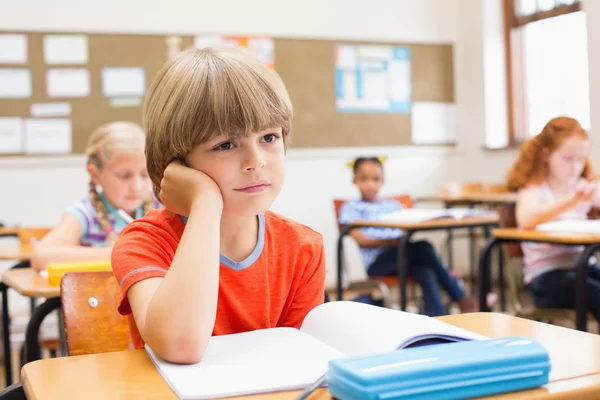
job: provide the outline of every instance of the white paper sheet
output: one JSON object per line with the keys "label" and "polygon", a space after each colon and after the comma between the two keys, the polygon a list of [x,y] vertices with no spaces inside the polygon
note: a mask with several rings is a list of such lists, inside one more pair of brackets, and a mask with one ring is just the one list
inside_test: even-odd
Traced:
{"label": "white paper sheet", "polygon": [[50,98],[75,98],[88,97],[90,94],[90,75],[89,70],[81,68],[53,68],[47,70],[46,85],[47,83],[47,93]]}
{"label": "white paper sheet", "polygon": [[51,65],[82,65],[88,63],[88,38],[84,35],[46,35],[44,38],[44,56],[46,64]]}
{"label": "white paper sheet", "polygon": [[140,67],[121,67],[117,68],[113,67],[107,67],[102,70],[102,92],[105,97],[140,97],[145,95],[146,89],[146,78],[145,69]]}
{"label": "white paper sheet", "polygon": [[0,118],[0,153],[5,154],[21,153],[23,150],[23,119],[16,117],[8,117],[4,118]]}
{"label": "white paper sheet", "polygon": [[194,47],[200,49],[208,47],[212,47],[221,45],[223,44],[221,36],[196,36],[194,40]]}
{"label": "white paper sheet", "polygon": [[30,69],[20,68],[0,68],[0,99],[30,98],[32,94],[32,81]]}
{"label": "white paper sheet", "polygon": [[116,97],[114,98],[110,98],[109,102],[111,106],[116,108],[129,107],[137,107],[141,106],[143,100],[139,97]]}
{"label": "white paper sheet", "polygon": [[455,105],[450,103],[428,102],[415,102],[412,106],[411,116],[412,138],[413,144],[442,144],[455,143],[457,139],[456,134],[456,112]]}
{"label": "white paper sheet", "polygon": [[410,102],[412,90],[410,60],[403,60],[401,61],[389,61],[388,72],[389,81],[388,85],[390,89],[390,99],[394,102]]}
{"label": "white paper sheet", "polygon": [[27,43],[27,36],[22,34],[0,34],[0,64],[27,64],[28,60]]}
{"label": "white paper sheet", "polygon": [[38,103],[30,105],[30,112],[33,117],[61,117],[70,116],[72,111],[71,104],[64,102],[57,102],[53,103]]}
{"label": "white paper sheet", "polygon": [[29,154],[67,154],[71,152],[72,142],[72,128],[70,119],[25,119],[25,152]]}
{"label": "white paper sheet", "polygon": [[339,45],[337,49],[337,66],[343,69],[347,68],[353,70],[357,67],[357,51],[356,46],[352,45],[348,46]]}

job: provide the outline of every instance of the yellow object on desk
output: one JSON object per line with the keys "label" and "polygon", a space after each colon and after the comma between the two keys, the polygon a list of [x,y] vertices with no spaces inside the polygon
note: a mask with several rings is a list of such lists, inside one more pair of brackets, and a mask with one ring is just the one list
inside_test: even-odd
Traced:
{"label": "yellow object on desk", "polygon": [[72,262],[50,263],[47,267],[49,286],[59,286],[63,275],[69,272],[91,272],[112,271],[110,260],[105,260],[103,261],[84,261]]}

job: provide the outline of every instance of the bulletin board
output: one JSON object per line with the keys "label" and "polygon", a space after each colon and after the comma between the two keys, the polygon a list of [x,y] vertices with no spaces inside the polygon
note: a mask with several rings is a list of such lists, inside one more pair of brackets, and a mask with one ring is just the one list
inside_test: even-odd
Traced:
{"label": "bulletin board", "polygon": [[[88,136],[94,128],[104,123],[120,120],[137,122],[141,124],[143,96],[137,99],[125,98],[123,103],[103,95],[102,78],[103,69],[109,67],[140,67],[145,70],[146,89],[169,56],[169,42],[173,37],[162,35],[134,35],[86,34],[88,46],[88,61],[81,65],[48,65],[44,55],[44,36],[59,33],[25,33],[28,44],[26,65],[1,63],[0,68],[26,68],[31,71],[32,91],[30,98],[18,99],[0,99],[0,117],[19,117],[25,119],[33,118],[31,105],[61,102],[70,104],[71,111],[67,118],[71,121],[72,133],[71,154],[80,154],[84,151]],[[280,39],[274,38],[275,68],[285,82],[294,107],[292,146],[298,148],[405,145],[411,144],[411,111],[400,113],[350,113],[337,111],[334,77],[336,47],[340,42],[321,40]],[[412,101],[454,103],[454,89],[453,50],[451,45],[437,44],[398,44],[410,49],[411,61]],[[47,80],[48,70],[53,68],[72,68],[89,70],[90,82],[89,96],[78,98],[56,98],[48,95]],[[194,36],[178,36],[180,50],[194,46]]]}
{"label": "bulletin board", "polygon": [[[0,117],[15,117],[31,118],[31,104],[65,102],[71,105],[71,115],[67,117],[71,120],[72,130],[72,153],[79,154],[84,152],[88,136],[95,127],[108,122],[120,120],[142,123],[141,106],[111,106],[112,99],[102,95],[101,76],[103,67],[144,67],[147,87],[167,59],[167,51],[166,36],[124,35],[87,35],[89,59],[88,64],[78,65],[46,65],[44,60],[43,41],[45,34],[37,33],[28,33],[28,63],[24,67],[31,69],[33,89],[31,99],[0,99]],[[84,68],[90,71],[90,97],[74,98],[53,98],[48,96],[46,84],[47,71],[52,68]],[[182,46],[188,47],[192,45],[192,37],[182,37]],[[144,100],[139,98],[138,103]],[[3,64],[2,68],[8,67]]]}
{"label": "bulletin board", "polygon": [[[275,62],[276,68],[286,85],[294,108],[293,135],[292,139],[293,147],[308,148],[318,147],[395,146],[413,144],[411,124],[412,109],[404,113],[346,113],[337,111],[333,69],[335,68],[336,46],[341,42],[314,40],[279,39],[275,41]],[[454,103],[454,83],[453,50],[452,45],[442,44],[402,44],[394,43],[393,45],[406,46],[410,51],[412,98],[412,104],[417,102],[438,103],[450,105]],[[393,43],[377,43],[389,46]]]}

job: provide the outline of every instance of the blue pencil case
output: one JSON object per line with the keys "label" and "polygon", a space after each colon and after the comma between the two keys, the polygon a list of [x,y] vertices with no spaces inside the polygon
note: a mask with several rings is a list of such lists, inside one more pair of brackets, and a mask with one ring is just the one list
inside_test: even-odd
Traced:
{"label": "blue pencil case", "polygon": [[329,390],[333,397],[343,400],[382,400],[405,399],[442,400],[461,399],[491,395],[539,387],[547,383],[551,367],[548,353],[542,345],[531,339],[523,337],[508,337],[496,339],[450,343],[404,349],[377,355],[352,357],[330,361],[327,376]]}

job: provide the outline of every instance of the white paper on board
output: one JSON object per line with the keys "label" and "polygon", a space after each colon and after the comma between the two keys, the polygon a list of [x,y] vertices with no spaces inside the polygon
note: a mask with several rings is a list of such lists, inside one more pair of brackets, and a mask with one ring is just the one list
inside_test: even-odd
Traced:
{"label": "white paper on board", "polygon": [[345,69],[349,69],[353,70],[357,68],[358,61],[357,56],[357,46],[353,45],[339,45],[337,48],[337,56],[336,63],[339,68]]}
{"label": "white paper on board", "polygon": [[70,119],[25,119],[25,153],[32,154],[67,154],[71,152],[72,144],[72,128]]}
{"label": "white paper on board", "polygon": [[146,89],[146,76],[145,69],[141,67],[107,67],[102,69],[102,92],[105,97],[141,97],[145,95]]}
{"label": "white paper on board", "polygon": [[19,99],[30,98],[32,94],[32,81],[31,72],[29,69],[21,68],[0,68],[0,99]]}
{"label": "white paper on board", "polygon": [[0,117],[0,153],[5,154],[14,154],[23,152],[23,119],[16,117]]}
{"label": "white paper on board", "polygon": [[115,98],[110,98],[110,102],[109,100],[111,106],[116,108],[131,107],[137,107],[141,106],[143,100],[139,97],[113,97]]}
{"label": "white paper on board", "polygon": [[28,44],[27,36],[22,34],[0,34],[0,64],[12,64],[25,65],[28,61],[27,42]]}
{"label": "white paper on board", "polygon": [[200,49],[208,47],[212,47],[222,45],[223,43],[223,38],[220,36],[196,36],[194,39],[194,47]]}
{"label": "white paper on board", "polygon": [[456,142],[456,106],[450,103],[432,102],[414,102],[412,106],[411,115],[411,120],[412,140],[413,144],[447,144]]}
{"label": "white paper on board", "polygon": [[390,100],[394,102],[410,102],[412,90],[410,60],[398,60],[389,62],[388,71],[389,81],[388,85],[390,89]]}
{"label": "white paper on board", "polygon": [[82,68],[52,68],[47,70],[46,80],[48,97],[55,98],[75,98],[90,97],[90,75],[89,70]]}
{"label": "white paper on board", "polygon": [[70,116],[72,111],[71,104],[66,102],[56,102],[52,103],[36,103],[30,105],[30,112],[33,117],[61,117]]}
{"label": "white paper on board", "polygon": [[88,38],[84,35],[46,35],[44,38],[44,57],[47,65],[83,65],[88,63]]}

